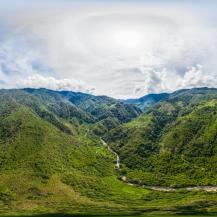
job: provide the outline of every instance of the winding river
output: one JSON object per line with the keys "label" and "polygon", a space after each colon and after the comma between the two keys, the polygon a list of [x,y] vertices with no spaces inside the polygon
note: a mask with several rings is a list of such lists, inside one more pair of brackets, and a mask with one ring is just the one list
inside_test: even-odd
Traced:
{"label": "winding river", "polygon": [[[213,192],[217,192],[217,187],[215,186],[191,186],[183,188],[163,187],[165,186],[154,186],[140,185],[132,183],[129,180],[128,181],[126,176],[121,176],[122,181],[126,182],[129,186],[130,185],[141,187],[145,187],[143,188],[159,191],[170,192],[181,191],[179,190],[194,191],[200,191]],[[120,158],[117,152],[115,152],[101,137],[101,140],[102,144],[106,147],[108,151],[112,153],[116,158],[115,166],[119,171],[120,167]]]}
{"label": "winding river", "polygon": [[120,158],[118,154],[113,150],[112,150],[108,144],[102,139],[101,140],[102,144],[106,147],[108,151],[109,151],[114,155],[116,156],[116,168],[119,169],[120,169]]}

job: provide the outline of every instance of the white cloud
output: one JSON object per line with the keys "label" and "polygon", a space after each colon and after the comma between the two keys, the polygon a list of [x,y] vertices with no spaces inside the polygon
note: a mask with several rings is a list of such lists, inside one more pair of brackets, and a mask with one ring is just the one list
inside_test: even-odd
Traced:
{"label": "white cloud", "polygon": [[15,84],[18,88],[24,88],[28,87],[37,88],[41,88],[45,87],[49,89],[56,90],[65,90],[82,91],[88,93],[92,93],[94,90],[94,88],[88,86],[88,85],[81,81],[78,81],[74,79],[57,79],[53,77],[49,76],[45,76],[47,77],[37,74],[35,74],[33,75],[23,79],[19,79]]}
{"label": "white cloud", "polygon": [[212,5],[205,10],[201,6],[194,10],[195,4],[186,10],[186,6],[175,4],[171,5],[139,3],[105,3],[101,4],[96,1],[83,4],[76,3],[66,4],[65,0],[61,7],[56,8],[51,6],[38,11],[36,6],[34,10],[29,9],[29,13],[23,13],[19,11],[13,15],[4,15],[7,27],[1,34],[3,38],[0,43],[0,87],[22,87],[26,86],[85,91],[90,91],[96,94],[104,94],[119,98],[136,97],[152,92],[173,91],[179,88],[199,86],[217,86],[217,52],[217,26],[208,10]]}

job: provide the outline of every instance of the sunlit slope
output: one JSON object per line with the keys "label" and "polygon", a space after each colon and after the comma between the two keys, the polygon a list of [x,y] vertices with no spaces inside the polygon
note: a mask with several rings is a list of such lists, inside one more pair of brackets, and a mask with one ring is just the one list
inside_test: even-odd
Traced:
{"label": "sunlit slope", "polygon": [[[190,105],[190,100],[184,105],[180,100],[162,102],[148,113],[138,116],[137,110],[133,105],[129,106],[110,98],[101,103],[97,102],[95,106],[96,112],[100,106],[100,112],[95,114],[90,111],[84,105],[89,103],[94,103],[95,98],[83,100],[82,105],[75,101],[76,96],[65,96],[66,92],[30,89],[32,90],[0,90],[0,97],[0,214],[20,214],[45,213],[78,213],[93,214],[130,213],[134,212],[138,213],[156,211],[165,212],[169,211],[174,212],[209,212],[216,211],[216,198],[215,193],[197,192],[163,192],[153,191],[130,185],[118,179],[121,173],[127,176],[127,180],[153,185],[179,185],[195,183],[213,183],[215,170],[211,165],[215,166],[215,152],[213,148],[200,150],[209,150],[202,158],[190,157],[189,153],[199,154],[194,151],[188,153],[184,152],[190,148],[182,145],[185,136],[176,137],[174,133],[192,136],[186,133],[189,126],[185,120],[201,118],[199,128],[206,127],[199,133],[214,145],[213,140],[209,140],[215,131],[215,99],[211,98],[205,103],[200,100],[194,105]],[[99,137],[104,137],[115,150],[121,155],[121,170],[115,169],[115,156],[102,143]],[[174,136],[177,141],[177,149],[173,150]],[[185,164],[191,165],[191,172],[186,169]],[[137,117],[129,122],[132,117],[130,113]],[[200,168],[200,164],[206,164],[205,168]],[[124,114],[127,119],[121,120]],[[208,168],[207,161],[211,162]],[[190,141],[196,141],[196,137]],[[182,151],[181,146],[186,147]],[[104,117],[103,113],[109,115]],[[100,97],[100,101],[105,99]],[[179,156],[183,156],[180,161]]]}
{"label": "sunlit slope", "polygon": [[207,185],[217,185],[217,130],[217,94],[216,89],[210,89],[205,88],[201,89],[184,90],[171,94],[170,98],[157,104],[147,113],[111,131],[106,137],[112,146],[120,155],[121,160],[126,166],[121,173],[127,173],[128,179],[133,182],[142,183],[149,185],[176,186]]}
{"label": "sunlit slope", "polygon": [[48,109],[47,105],[42,103],[37,97],[25,92],[12,90],[12,92],[4,91],[0,94],[0,170],[0,213],[21,212],[23,211],[32,213],[41,211],[50,212],[59,212],[59,210],[69,210],[72,212],[80,211],[85,213],[85,209],[91,210],[107,210],[111,209],[118,210],[127,208],[125,200],[132,201],[131,205],[135,205],[134,200],[140,200],[148,191],[131,186],[126,185],[117,179],[114,161],[115,157],[103,146],[99,138],[97,137],[88,130],[89,122],[81,126],[76,120],[75,122],[68,118],[64,118]]}

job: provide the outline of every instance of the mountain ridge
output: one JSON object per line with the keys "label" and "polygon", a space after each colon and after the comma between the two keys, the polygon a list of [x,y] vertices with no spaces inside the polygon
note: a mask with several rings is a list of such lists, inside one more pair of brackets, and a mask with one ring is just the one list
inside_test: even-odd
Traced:
{"label": "mountain ridge", "polygon": [[[217,143],[216,138],[216,126],[215,128],[216,115],[217,89],[203,88],[196,88],[194,89],[183,90],[172,93],[166,100],[159,101],[149,110],[142,115],[136,118],[130,122],[122,125],[111,131],[106,137],[107,141],[119,154],[126,167],[125,173],[127,173],[131,181],[140,182],[149,185],[155,183],[155,185],[179,186],[198,185],[216,185],[215,177],[216,171],[210,169],[210,164],[215,164]],[[200,167],[203,168],[200,172]]]}
{"label": "mountain ridge", "polygon": [[[0,208],[0,214],[34,213],[67,212],[74,213],[101,212],[106,213],[159,211],[172,210],[176,212],[187,212],[189,206],[194,212],[216,210],[217,199],[214,192],[210,193],[203,191],[203,186],[216,186],[217,150],[217,89],[202,88],[177,91],[168,97],[152,104],[147,110],[142,111],[133,104],[126,104],[118,100],[105,96],[101,97],[67,91],[60,92],[44,89],[0,90]],[[175,192],[161,192],[159,186],[169,188],[180,188]],[[202,186],[200,190],[190,192],[185,189],[190,186]],[[147,185],[157,187],[152,189],[145,189]],[[102,139],[106,142],[108,146],[103,145]],[[125,177],[124,182],[121,177]]]}

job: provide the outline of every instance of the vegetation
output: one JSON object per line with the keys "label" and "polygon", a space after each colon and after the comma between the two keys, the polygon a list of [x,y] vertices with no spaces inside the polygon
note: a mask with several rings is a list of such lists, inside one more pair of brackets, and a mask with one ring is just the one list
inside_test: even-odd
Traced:
{"label": "vegetation", "polygon": [[171,94],[169,98],[156,104],[154,107],[144,114],[133,120],[112,130],[107,134],[106,139],[120,155],[122,161],[126,167],[124,169],[127,174],[128,178],[131,182],[140,183],[148,185],[173,186],[178,187],[203,185],[217,185],[217,127],[217,93],[216,89],[205,89],[199,89],[183,90]]}
{"label": "vegetation", "polygon": [[[128,180],[136,184],[175,186],[202,185],[216,185],[216,147],[217,91],[213,89],[201,89],[185,90],[171,94],[168,98],[155,103],[144,113],[134,105],[103,96],[98,97],[81,93],[54,91],[43,89],[26,89],[22,90],[0,90],[0,215],[22,215],[46,213],[117,214],[123,213],[132,214],[140,214],[148,212],[159,213],[192,213],[199,212],[203,213],[216,212],[217,198],[215,192],[193,191],[179,190],[175,192],[158,192],[134,185],[130,185],[120,179],[122,175],[126,175]],[[104,138],[121,157],[121,170],[115,168],[115,156],[102,143],[100,138]]]}
{"label": "vegetation", "polygon": [[124,103],[129,104],[133,104],[137,106],[139,108],[144,111],[146,111],[153,107],[153,105],[154,105],[160,101],[165,100],[169,97],[170,94],[166,93],[162,93],[158,94],[149,94],[137,99],[130,99],[124,100]]}

